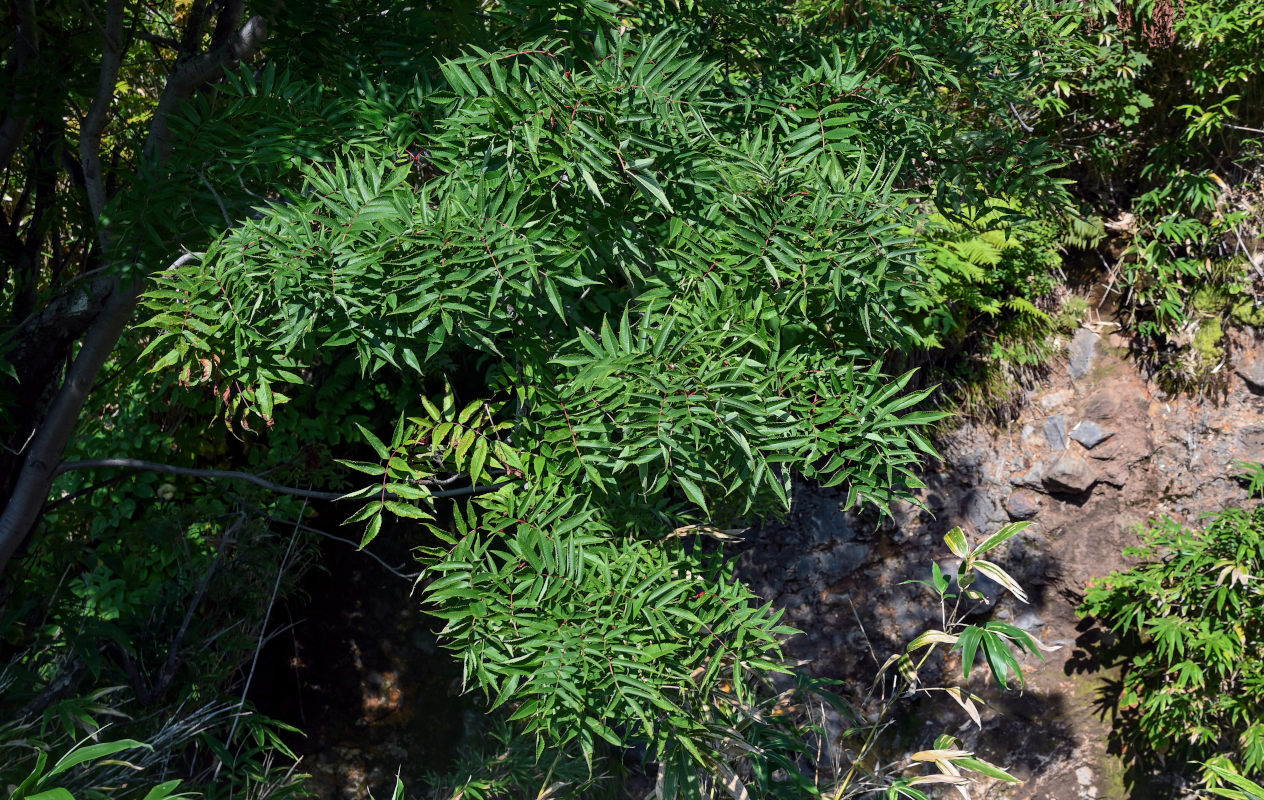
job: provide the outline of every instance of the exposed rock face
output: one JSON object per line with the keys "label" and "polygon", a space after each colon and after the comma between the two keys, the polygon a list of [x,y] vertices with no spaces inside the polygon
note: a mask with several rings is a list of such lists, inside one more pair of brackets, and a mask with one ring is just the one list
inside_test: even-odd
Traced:
{"label": "exposed rock face", "polygon": [[1040,407],[1046,410],[1051,410],[1063,405],[1070,401],[1075,395],[1074,390],[1069,389],[1048,393],[1039,399],[1039,403]]}
{"label": "exposed rock face", "polygon": [[1235,371],[1248,385],[1254,392],[1264,392],[1264,355],[1256,353],[1244,361],[1240,361],[1235,367]]}
{"label": "exposed rock face", "polygon": [[1007,513],[1012,520],[1017,521],[1029,520],[1036,516],[1041,507],[1041,499],[1037,493],[1024,489],[1017,489],[1007,498],[1005,506]]}
{"label": "exposed rock face", "polygon": [[1115,385],[1108,385],[1091,394],[1084,403],[1082,415],[1089,420],[1100,422],[1114,419],[1120,412],[1124,405],[1123,388]]}
{"label": "exposed rock face", "polygon": [[1241,460],[1256,462],[1264,462],[1264,425],[1242,428],[1236,436],[1241,449]]}
{"label": "exposed rock face", "polygon": [[1024,473],[1020,473],[1011,478],[1010,482],[1015,486],[1026,487],[1039,490],[1043,488],[1043,481],[1044,465],[1039,462],[1031,467]]}
{"label": "exposed rock face", "polygon": [[[1227,396],[1214,403],[1204,398],[1167,395],[1112,349],[1094,353],[1095,337],[1081,330],[1071,373],[1052,374],[1050,383],[1032,391],[1010,426],[967,421],[939,441],[946,463],[927,466],[920,476],[928,485],[916,493],[925,510],[912,503],[897,503],[889,520],[839,510],[843,492],[802,486],[788,521],[767,525],[741,542],[739,570],[759,594],[786,611],[785,621],[807,632],[786,642],[788,656],[810,659],[817,674],[869,681],[880,662],[939,620],[940,610],[932,592],[908,581],[928,578],[933,561],[956,575],[942,538],[951,527],[961,524],[973,544],[1009,519],[1034,523],[988,556],[1028,590],[1030,606],[985,581],[977,585],[988,597],[970,613],[993,613],[1063,648],[1045,664],[1023,662],[1037,703],[1044,692],[1065,699],[1067,681],[1079,667],[1074,644],[1081,633],[1074,601],[1089,580],[1129,566],[1122,549],[1137,543],[1135,526],[1166,515],[1196,526],[1202,513],[1253,502],[1233,476],[1235,460],[1264,461],[1264,336],[1237,335],[1248,343],[1233,350],[1237,372]],[[1054,761],[1047,760],[1048,742],[1074,742],[1071,730],[1060,729],[1063,711],[1052,711],[1038,724],[1034,715],[1007,724],[1001,715],[986,723],[984,733],[963,732],[963,746],[984,756],[1028,752],[1028,770],[1039,770],[1045,796],[1064,796],[1052,790],[1077,786],[1084,753],[1068,744]],[[1072,695],[1065,706],[1088,721],[1098,720],[1093,709]],[[1027,751],[1014,742],[1037,730]],[[954,726],[960,721],[958,706],[947,700]]]}
{"label": "exposed rock face", "polygon": [[1070,346],[1068,367],[1071,378],[1078,381],[1086,376],[1092,368],[1096,353],[1096,346],[1101,336],[1085,328],[1080,328],[1075,333]]}
{"label": "exposed rock face", "polygon": [[[983,613],[992,609],[999,601],[1004,591],[1002,587],[994,581],[983,575],[975,573],[974,581],[967,587],[974,592],[978,592],[982,597],[972,597],[965,599],[962,606],[968,616]],[[953,558],[938,562],[943,574],[949,578],[949,591],[953,593],[961,593],[961,587],[958,581],[958,571],[961,564],[961,559]]]}
{"label": "exposed rock face", "polygon": [[773,557],[781,565],[777,571],[761,576],[764,581],[752,581],[756,588],[765,591],[777,584],[783,593],[787,587],[808,597],[843,579],[864,563],[871,550],[870,537],[872,526],[861,523],[854,514],[845,513],[841,509],[845,495],[837,490],[810,489],[799,487],[795,493],[794,509],[786,520],[766,523],[759,534],[766,542],[776,542],[776,555],[765,550],[765,557]]}
{"label": "exposed rock face", "polygon": [[1077,455],[1065,454],[1056,460],[1045,472],[1043,478],[1044,485],[1050,492],[1065,493],[1079,493],[1088,490],[1098,479],[1098,473],[1092,464]]}

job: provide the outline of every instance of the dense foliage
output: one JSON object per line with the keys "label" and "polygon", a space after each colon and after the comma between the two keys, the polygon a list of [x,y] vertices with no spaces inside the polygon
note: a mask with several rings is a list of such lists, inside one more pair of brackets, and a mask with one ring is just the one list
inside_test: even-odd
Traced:
{"label": "dense foliage", "polygon": [[[361,546],[403,524],[426,530],[419,583],[470,688],[495,710],[512,754],[465,781],[469,796],[531,790],[560,774],[577,793],[626,752],[642,753],[664,796],[747,791],[796,797],[826,791],[809,773],[811,726],[784,714],[779,615],[735,579],[722,547],[728,533],[789,509],[795,476],[847,488],[848,503],[880,516],[918,484],[937,404],[993,402],[1057,350],[1061,249],[1096,246],[1111,218],[1120,260],[1111,269],[1151,350],[1252,313],[1251,194],[1241,187],[1258,169],[1258,11],[1251,3],[1133,3],[984,0],[763,3],[454,2],[441,8],[379,0],[303,2],[14,3],[0,122],[4,255],[0,295],[0,483],[8,500],[0,521],[0,633],[4,646],[0,781],[32,793],[59,775],[79,797],[109,785],[117,772],[93,766],[111,740],[143,771],[128,792],[175,792],[170,774],[223,798],[263,784],[277,794],[295,789],[275,723],[250,713],[245,697],[274,609],[318,557],[309,533],[338,507]],[[1018,669],[1009,646],[1034,646],[1017,628],[942,619],[936,640],[984,656],[1001,683]],[[852,767],[834,788],[920,795],[913,782]],[[118,714],[127,718],[94,750],[76,743]],[[962,568],[995,578],[987,541]],[[794,694],[842,702],[815,683]],[[1189,120],[1172,136],[1170,109],[1179,105]],[[1134,199],[1129,228],[1114,205]]]}
{"label": "dense foliage", "polygon": [[1264,704],[1264,605],[1260,600],[1259,576],[1264,569],[1264,506],[1248,510],[1230,507],[1214,515],[1200,529],[1191,529],[1167,517],[1142,534],[1143,545],[1124,552],[1146,561],[1126,571],[1114,573],[1090,586],[1080,611],[1096,618],[1121,638],[1116,648],[1125,657],[1117,697],[1111,698],[1115,713],[1115,731],[1120,740],[1132,745],[1143,761],[1152,752],[1179,758],[1230,757],[1250,776],[1264,775],[1264,723],[1259,713]]}
{"label": "dense foliage", "polygon": [[1264,297],[1264,250],[1258,237],[1264,225],[1260,210],[1264,123],[1259,100],[1264,83],[1258,54],[1264,43],[1264,8],[1255,3],[1172,2],[1168,0],[1121,1],[1098,32],[1085,68],[1056,82],[1054,103],[1063,116],[1046,122],[1056,127],[1083,193],[1107,219],[1114,241],[1107,264],[1140,340],[1140,351],[1162,376],[1176,387],[1215,386],[1226,359],[1221,332],[1227,324],[1259,324]]}

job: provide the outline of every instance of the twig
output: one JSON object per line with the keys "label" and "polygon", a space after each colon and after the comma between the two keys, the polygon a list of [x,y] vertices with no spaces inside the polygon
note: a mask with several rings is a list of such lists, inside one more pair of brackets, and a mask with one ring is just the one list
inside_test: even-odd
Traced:
{"label": "twig", "polygon": [[[182,467],[138,459],[122,458],[111,458],[62,462],[54,471],[53,478],[69,471],[83,469],[118,468],[141,470],[208,480],[242,480],[277,493],[290,495],[310,500],[336,501],[361,498],[348,497],[348,493],[313,490],[284,486],[264,479],[254,474],[239,471]],[[508,480],[486,485],[471,484],[467,487],[431,492],[429,496],[435,498],[445,498],[490,492],[509,484]],[[440,480],[430,481],[420,481],[421,485],[441,484]],[[386,499],[403,499],[387,493],[380,496]]]}
{"label": "twig", "polygon": [[[240,714],[244,706],[263,645],[271,615],[279,590],[279,586],[288,564],[299,529],[297,521],[290,540],[280,565],[262,624],[259,642],[254,652],[249,670],[237,708],[238,714],[235,718],[225,741],[226,745],[230,746],[240,718]],[[305,500],[299,516],[307,509]]]}
{"label": "twig", "polygon": [[1097,306],[1099,310],[1106,301],[1118,277],[1118,270],[1122,263],[1122,259],[1118,260],[1113,267],[1107,263],[1105,257],[1099,252],[1099,257],[1107,268],[1110,279]]}
{"label": "twig", "polygon": [[199,177],[204,186],[209,190],[221,212],[227,226],[233,228],[233,222],[222,199],[206,177],[204,172],[199,170]]}
{"label": "twig", "polygon": [[157,700],[165,691],[181,661],[179,654],[181,642],[194,615],[203,598],[211,580],[231,543],[232,535],[242,527],[246,519],[245,515],[241,514],[236,522],[226,528],[220,536],[216,554],[209,567],[204,573],[184,618],[172,642],[166,663],[151,691],[150,703]]}
{"label": "twig", "polygon": [[357,549],[377,562],[390,572],[400,578],[414,582],[422,573],[410,574],[404,573],[393,567],[380,557],[366,548],[362,548],[353,540],[338,536],[304,524],[296,520],[287,520],[270,515],[257,508],[252,507],[252,509],[270,521],[280,523],[296,525],[301,530],[344,543]]}
{"label": "twig", "polygon": [[849,593],[844,595],[847,600],[860,629],[862,635],[869,649],[870,654],[876,664],[880,664],[873,647],[868,637],[863,623],[860,618]]}
{"label": "twig", "polygon": [[142,41],[176,50],[179,48],[179,42],[173,38],[156,35],[141,29],[134,29],[130,33]]}
{"label": "twig", "polygon": [[1034,128],[1025,121],[1023,120],[1013,102],[1008,102],[1008,105],[1014,117],[1023,129],[1028,132],[1034,132]]}
{"label": "twig", "polygon": [[242,480],[281,494],[286,494],[312,500],[337,500],[343,497],[345,493],[309,490],[283,486],[249,473],[230,470],[205,469],[182,467],[137,459],[123,458],[98,459],[64,462],[58,466],[54,472],[55,477],[69,471],[83,469],[120,468],[149,471],[159,473],[213,480],[219,479]]}
{"label": "twig", "polygon": [[26,448],[34,437],[37,430],[38,429],[34,427],[24,443],[16,450],[5,445],[1,444],[0,445],[5,450],[15,455],[20,455]]}

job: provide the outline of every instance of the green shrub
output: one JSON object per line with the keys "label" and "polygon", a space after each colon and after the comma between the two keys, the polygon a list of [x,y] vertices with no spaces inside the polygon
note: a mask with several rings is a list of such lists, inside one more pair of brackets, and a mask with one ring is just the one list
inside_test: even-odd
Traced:
{"label": "green shrub", "polygon": [[1240,254],[1242,239],[1259,226],[1260,209],[1253,185],[1264,158],[1264,119],[1260,112],[1264,88],[1259,53],[1264,44],[1264,6],[1252,0],[1124,0],[1101,7],[1095,32],[1084,36],[1092,65],[1054,85],[1051,93],[1064,98],[1061,115],[1046,122],[1072,162],[1072,174],[1103,212],[1121,217],[1124,248],[1110,275],[1111,285],[1122,291],[1122,307],[1143,344],[1142,353],[1169,383],[1181,388],[1205,385],[1220,359],[1189,351],[1196,344],[1187,333],[1209,295],[1240,294],[1254,279]]}
{"label": "green shrub", "polygon": [[1219,757],[1207,760],[1203,765],[1203,776],[1207,792],[1214,796],[1230,798],[1230,800],[1264,800],[1264,787],[1242,776],[1239,769],[1228,759]]}
{"label": "green shrub", "polygon": [[[992,343],[987,355],[994,359],[1019,357],[1014,326],[1007,324],[1014,320],[1041,323],[1035,327],[1047,331],[1049,319],[1035,304],[1054,290],[1054,273],[1061,261],[1056,246],[1056,229],[1048,222],[1022,217],[1016,204],[991,200],[982,212],[952,221],[941,214],[932,214],[918,232],[929,283],[924,301],[913,310],[921,322],[928,345],[957,350],[967,336],[981,337],[990,334]],[[1031,326],[1020,326],[1026,332]]]}
{"label": "green shrub", "polygon": [[1264,506],[1249,510],[1230,507],[1212,516],[1203,528],[1191,528],[1167,517],[1143,533],[1143,546],[1124,550],[1126,555],[1147,559],[1144,563],[1092,583],[1079,613],[1095,617],[1120,637],[1120,652],[1131,656],[1124,664],[1118,697],[1112,699],[1117,712],[1115,734],[1120,742],[1137,745],[1137,752],[1157,752],[1194,759],[1225,755],[1243,765],[1249,775],[1264,770],[1264,605],[1260,583],[1264,568]]}
{"label": "green shrub", "polygon": [[1060,242],[1067,237],[1069,224],[1053,222],[1013,200],[988,200],[981,209],[966,209],[962,215],[930,214],[911,234],[921,247],[920,261],[927,276],[922,296],[913,308],[913,319],[930,353],[935,380],[945,386],[944,397],[964,411],[994,412],[1006,406],[1030,372],[1054,355],[1053,336],[1062,328],[1062,317],[1045,310],[1056,308],[1061,259]]}

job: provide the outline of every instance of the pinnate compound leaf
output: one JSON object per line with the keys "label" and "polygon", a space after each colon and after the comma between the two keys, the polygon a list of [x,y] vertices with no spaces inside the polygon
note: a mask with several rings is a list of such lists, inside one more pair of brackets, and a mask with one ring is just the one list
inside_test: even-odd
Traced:
{"label": "pinnate compound leaf", "polygon": [[370,543],[377,536],[381,529],[383,519],[379,509],[369,520],[362,535],[360,549],[362,549]]}
{"label": "pinnate compound leaf", "polygon": [[356,421],[355,426],[359,431],[365,440],[374,450],[381,459],[386,460],[390,457],[390,450],[379,438],[363,425]]}

